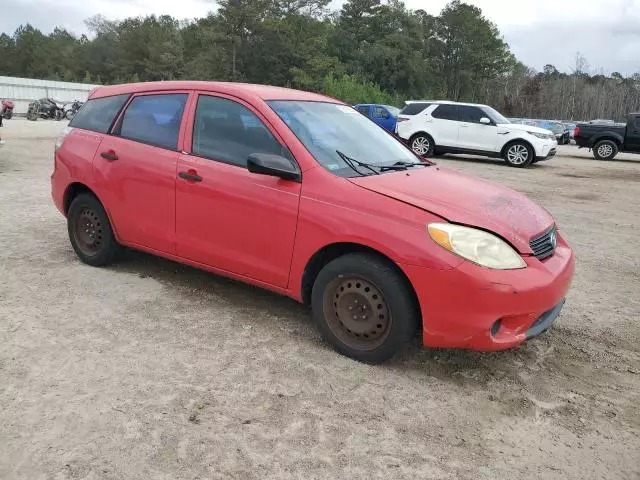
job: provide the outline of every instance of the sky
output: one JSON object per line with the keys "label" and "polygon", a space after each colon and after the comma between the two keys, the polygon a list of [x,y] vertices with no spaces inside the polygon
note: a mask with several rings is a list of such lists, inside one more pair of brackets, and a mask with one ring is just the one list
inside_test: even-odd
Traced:
{"label": "sky", "polygon": [[[517,58],[530,67],[540,70],[547,64],[552,64],[562,71],[570,71],[575,65],[575,58],[578,51],[586,58],[592,71],[608,73],[617,71],[627,75],[640,71],[640,0],[464,0],[481,8],[485,16],[496,24]],[[130,16],[153,14],[168,14],[178,18],[202,17],[215,8],[214,0],[0,0],[0,32],[12,33],[18,25],[28,22],[47,33],[55,26],[62,26],[75,33],[86,33],[85,19],[96,14],[101,14],[110,19],[120,19]],[[423,9],[432,14],[438,14],[449,0],[404,0],[408,7],[414,9]],[[341,0],[334,0],[334,4],[339,5]]]}

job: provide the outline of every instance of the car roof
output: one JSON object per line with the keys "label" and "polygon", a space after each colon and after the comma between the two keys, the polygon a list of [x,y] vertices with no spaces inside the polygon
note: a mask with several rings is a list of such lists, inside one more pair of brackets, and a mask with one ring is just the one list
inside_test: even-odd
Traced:
{"label": "car roof", "polygon": [[143,93],[157,91],[186,90],[200,90],[232,95],[241,98],[251,97],[263,100],[293,100],[338,103],[343,104],[339,100],[319,94],[286,88],[267,85],[227,82],[187,81],[160,81],[156,82],[144,82],[98,87],[91,92],[89,98],[91,99],[124,94]]}
{"label": "car roof", "polygon": [[417,103],[443,104],[449,104],[467,106],[484,107],[488,107],[488,105],[462,102],[457,102],[446,100],[409,100],[405,102],[406,104]]}

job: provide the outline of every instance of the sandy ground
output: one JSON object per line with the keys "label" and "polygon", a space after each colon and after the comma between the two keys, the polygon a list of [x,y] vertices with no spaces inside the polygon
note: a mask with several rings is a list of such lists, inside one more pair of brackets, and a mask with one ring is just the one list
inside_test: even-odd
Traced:
{"label": "sandy ground", "polygon": [[65,221],[49,200],[53,140],[63,125],[55,122],[10,120],[1,131],[8,144],[0,149],[0,479],[286,479],[347,478],[351,479],[640,478],[640,156],[621,156],[619,161],[599,162],[575,147],[560,147],[560,156],[526,170],[511,169],[496,161],[445,157],[439,163],[503,183],[524,192],[550,210],[578,255],[577,273],[564,312],[553,330],[515,350],[495,354],[421,349],[417,342],[391,363],[374,368],[341,357],[323,344],[311,324],[308,311],[291,300],[141,253],[130,252],[116,267],[97,269],[80,264],[67,240]]}

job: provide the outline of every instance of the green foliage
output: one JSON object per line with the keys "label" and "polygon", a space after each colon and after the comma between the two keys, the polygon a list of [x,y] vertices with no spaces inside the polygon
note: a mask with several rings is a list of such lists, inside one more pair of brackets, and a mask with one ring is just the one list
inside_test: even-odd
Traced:
{"label": "green foliage", "polygon": [[381,90],[379,86],[371,82],[363,81],[352,75],[344,74],[338,77],[328,73],[324,78],[322,82],[321,92],[331,97],[339,99],[349,104],[366,103],[376,103],[393,105],[397,105],[401,104],[399,97]]}
{"label": "green foliage", "polygon": [[400,0],[345,0],[338,11],[329,11],[330,0],[218,0],[218,10],[203,18],[183,23],[169,16],[146,16],[113,21],[98,15],[85,21],[91,36],[76,36],[60,27],[47,35],[27,24],[19,27],[13,34],[0,34],[0,75],[112,84],[124,82],[182,79],[241,81],[287,86],[325,93],[351,103],[361,102],[401,104],[403,99],[434,98],[489,103],[509,115],[520,116],[621,118],[626,110],[640,104],[640,73],[627,79],[617,72],[609,78],[602,75],[590,75],[587,60],[577,53],[575,70],[568,75],[547,64],[540,75],[517,61],[495,25],[485,18],[479,8],[459,0],[452,0],[437,17],[420,10],[412,11]]}

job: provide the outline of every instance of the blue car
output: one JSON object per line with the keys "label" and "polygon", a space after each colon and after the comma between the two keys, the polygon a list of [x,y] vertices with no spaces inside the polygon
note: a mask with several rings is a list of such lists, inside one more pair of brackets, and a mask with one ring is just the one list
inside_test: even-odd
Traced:
{"label": "blue car", "polygon": [[384,128],[391,133],[395,133],[395,129],[398,115],[401,110],[393,106],[377,104],[359,104],[354,106],[356,110],[371,119],[380,126]]}

